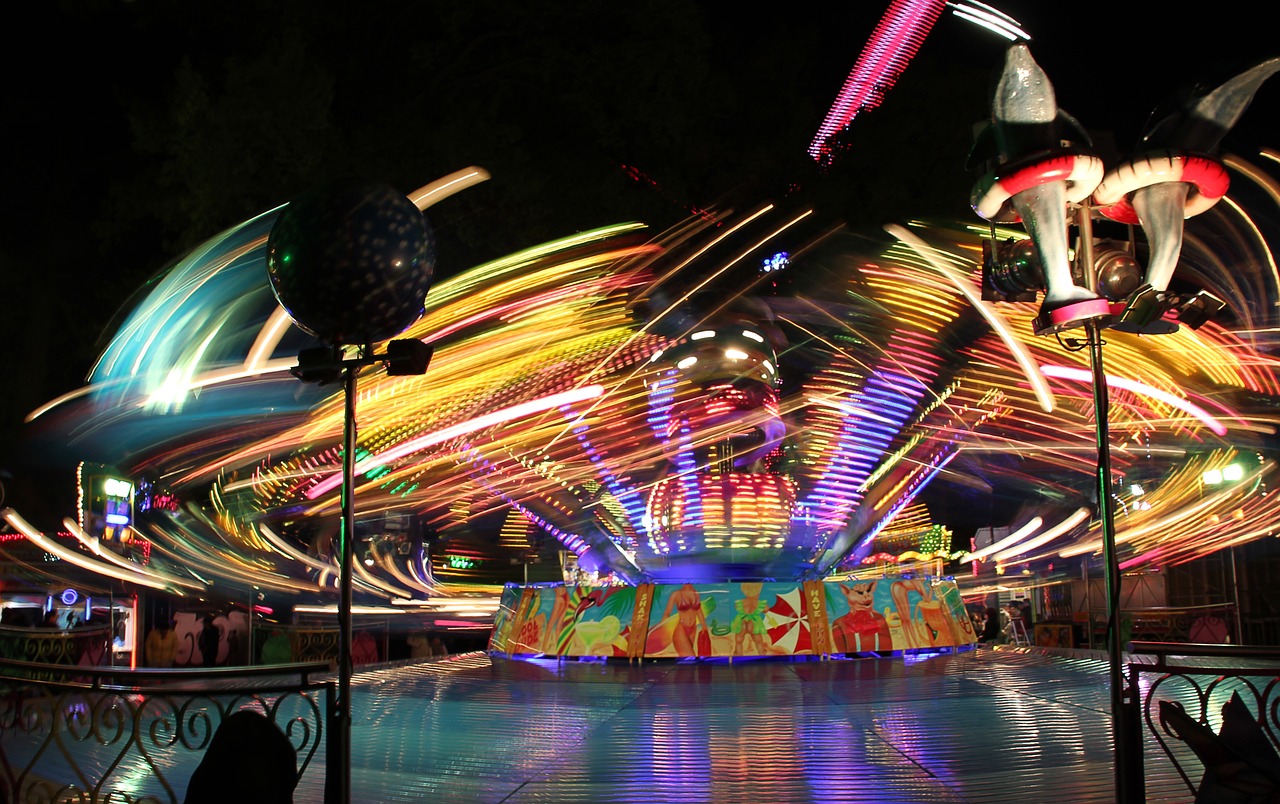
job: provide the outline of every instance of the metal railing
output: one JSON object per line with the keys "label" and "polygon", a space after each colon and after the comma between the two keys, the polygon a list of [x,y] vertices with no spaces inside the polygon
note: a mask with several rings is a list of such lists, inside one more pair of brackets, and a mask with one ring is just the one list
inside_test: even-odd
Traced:
{"label": "metal railing", "polygon": [[[259,626],[254,633],[254,663],[269,663],[285,661],[301,662],[324,661],[336,666],[339,660],[340,630],[327,624],[303,623],[294,625],[275,624]],[[357,665],[385,661],[389,650],[389,623],[385,620],[373,620],[363,619],[359,625],[354,636],[356,650],[352,660]]]}
{"label": "metal railing", "polygon": [[110,664],[112,636],[111,628],[107,625],[82,627],[65,630],[0,625],[0,656],[15,659],[52,664],[73,665],[77,664],[100,665]]}
{"label": "metal railing", "polygon": [[[1119,611],[1123,634],[1129,639],[1153,643],[1193,641],[1210,642],[1215,638],[1198,635],[1197,625],[1209,621],[1216,621],[1223,644],[1239,643],[1240,625],[1234,603],[1223,603],[1196,606],[1123,608]],[[1105,643],[1106,609],[1091,609],[1087,612],[1089,618],[1091,647]]]}
{"label": "metal railing", "polygon": [[[1270,647],[1140,641],[1132,643],[1132,658],[1150,657],[1151,661],[1131,661],[1127,666],[1122,733],[1129,744],[1127,755],[1134,758],[1136,767],[1122,769],[1129,800],[1140,801],[1147,799],[1147,781],[1158,768],[1148,767],[1148,761],[1170,763],[1188,792],[1188,800],[1193,800],[1205,785],[1241,784],[1272,785],[1271,795],[1280,797],[1280,770],[1256,759],[1280,748],[1280,648]],[[1228,729],[1222,727],[1230,717],[1237,717]],[[1235,773],[1235,780],[1227,781],[1223,773]],[[1223,708],[1231,701],[1233,716]],[[1228,759],[1232,768],[1220,767]]]}
{"label": "metal railing", "polygon": [[302,780],[323,744],[327,772],[331,774],[328,717],[333,710],[334,682],[312,680],[311,675],[330,671],[328,663],[318,663],[197,670],[144,670],[64,665],[0,659],[0,801],[93,804],[127,801],[136,804],[178,804],[185,796],[186,782],[225,717],[246,709],[262,714],[278,726],[296,750],[298,779]]}
{"label": "metal railing", "polygon": [[285,660],[299,662],[328,662],[335,666],[338,660],[339,632],[336,627],[284,625],[261,626],[255,630],[254,662],[267,664],[278,663]]}

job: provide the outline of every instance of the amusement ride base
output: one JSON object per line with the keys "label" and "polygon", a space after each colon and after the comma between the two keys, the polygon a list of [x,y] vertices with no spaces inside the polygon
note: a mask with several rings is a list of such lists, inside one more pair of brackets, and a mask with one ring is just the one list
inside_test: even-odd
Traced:
{"label": "amusement ride base", "polygon": [[489,653],[513,658],[539,656],[646,659],[672,658],[799,657],[933,650],[974,645],[977,638],[954,579],[883,577],[822,581],[643,584],[636,586],[510,585],[505,588],[489,642]]}

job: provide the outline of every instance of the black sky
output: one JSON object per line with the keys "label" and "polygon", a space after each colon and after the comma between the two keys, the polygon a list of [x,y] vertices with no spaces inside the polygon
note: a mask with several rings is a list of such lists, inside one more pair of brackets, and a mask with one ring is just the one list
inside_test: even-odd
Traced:
{"label": "black sky", "polygon": [[[553,4],[388,2],[368,4],[289,0],[274,3],[84,0],[29,4],[30,24],[8,27],[3,59],[9,127],[0,235],[0,278],[4,283],[4,371],[11,385],[0,408],[0,455],[9,445],[25,411],[84,380],[106,323],[144,280],[197,241],[292,197],[328,174],[356,172],[410,189],[452,170],[476,163],[495,174],[483,191],[439,220],[443,259],[460,267],[579,228],[633,218],[663,225],[735,194],[784,192],[789,186],[831,184],[826,195],[857,223],[872,225],[913,212],[965,214],[972,177],[962,164],[970,126],[985,115],[986,88],[1005,43],[946,13],[884,106],[857,121],[853,150],[833,175],[817,176],[804,151],[887,3],[782,4],[753,11],[725,2],[656,2],[623,8],[578,0]],[[1056,85],[1059,104],[1089,128],[1111,130],[1122,149],[1134,141],[1152,109],[1182,87],[1273,47],[1268,25],[1249,3],[1225,2],[1177,12],[1165,1],[1061,5],[1025,0],[998,4],[1028,28],[1033,53]],[[1239,130],[1255,139],[1268,136],[1280,114],[1280,89],[1270,84],[1260,92]],[[651,183],[628,180],[623,165],[638,169]]]}

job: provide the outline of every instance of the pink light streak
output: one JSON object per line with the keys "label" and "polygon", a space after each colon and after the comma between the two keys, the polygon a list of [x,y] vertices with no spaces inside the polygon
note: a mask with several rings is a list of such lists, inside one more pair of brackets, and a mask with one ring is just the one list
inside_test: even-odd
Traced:
{"label": "pink light streak", "polygon": [[808,149],[809,155],[821,164],[828,165],[834,160],[834,138],[863,110],[877,107],[917,52],[946,6],[945,0],[894,0],[876,27]]}
{"label": "pink light streak", "polygon": [[[589,385],[500,409],[400,444],[357,463],[354,471],[361,473],[422,449],[492,426],[558,407],[600,397],[603,392],[603,385]],[[307,498],[313,500],[339,486],[343,477],[341,472],[336,472],[304,492]]]}

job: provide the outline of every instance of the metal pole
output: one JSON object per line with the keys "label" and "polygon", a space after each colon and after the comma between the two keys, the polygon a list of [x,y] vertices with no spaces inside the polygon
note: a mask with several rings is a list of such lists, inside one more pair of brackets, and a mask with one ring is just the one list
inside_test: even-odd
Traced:
{"label": "metal pole", "polygon": [[[1098,318],[1086,320],[1084,326],[1089,347],[1095,412],[1097,463],[1097,491],[1103,546],[1107,625],[1106,629],[1114,756],[1114,783],[1117,804],[1128,804],[1133,800],[1130,761],[1130,731],[1127,727],[1120,627],[1121,576],[1116,548],[1111,486],[1111,466],[1109,424],[1109,392],[1103,363],[1102,330]],[[1097,292],[1097,278],[1094,268],[1091,212],[1087,205],[1078,210],[1077,221],[1080,240],[1079,249],[1088,287]],[[1090,637],[1092,646],[1092,613],[1090,613]]]}
{"label": "metal pole", "polygon": [[1234,599],[1235,644],[1245,644],[1242,625],[1242,616],[1240,606],[1240,591],[1238,571],[1236,560],[1236,547],[1233,545],[1230,549],[1230,557],[1232,573],[1232,587]]}
{"label": "metal pole", "polygon": [[[107,648],[108,666],[116,666],[116,659],[114,647],[114,638],[116,630],[116,614],[114,606],[114,588],[112,585],[109,589],[109,598],[107,618],[108,627],[108,633],[107,637],[108,643]],[[135,651],[135,666],[141,666],[136,660],[136,648]],[[144,662],[147,657],[143,656]]]}
{"label": "metal pole", "polygon": [[251,585],[248,612],[247,664],[251,666],[255,664],[254,653],[255,655],[254,628],[254,608],[256,604],[256,597],[257,587]]}
{"label": "metal pole", "polygon": [[[1085,612],[1087,615],[1087,623],[1086,634],[1088,641],[1088,647],[1091,651],[1094,647],[1092,596],[1091,593],[1091,581],[1089,577],[1088,566],[1089,559],[1087,555],[1082,558],[1081,563],[1082,577],[1084,589],[1084,594]],[[1073,600],[1071,608],[1074,616],[1075,611]]]}
{"label": "metal pole", "polygon": [[1096,319],[1085,323],[1092,366],[1097,440],[1097,489],[1103,540],[1107,622],[1106,631],[1112,715],[1115,779],[1117,802],[1126,802],[1128,749],[1124,724],[1124,687],[1119,610],[1121,576],[1117,557],[1110,485],[1111,467],[1109,441],[1109,395],[1102,359],[1101,331]]}
{"label": "metal pole", "polygon": [[340,773],[338,800],[343,804],[350,802],[350,757],[352,716],[350,698],[352,667],[352,583],[354,552],[354,488],[356,437],[355,407],[359,361],[344,367],[344,385],[345,397],[343,463],[342,508],[339,619],[339,644],[338,693],[336,707],[337,748]]}

